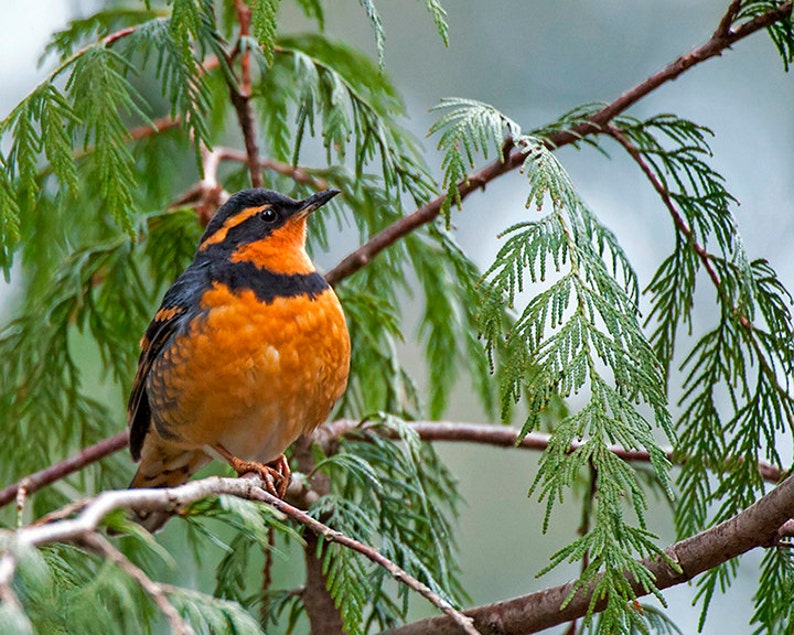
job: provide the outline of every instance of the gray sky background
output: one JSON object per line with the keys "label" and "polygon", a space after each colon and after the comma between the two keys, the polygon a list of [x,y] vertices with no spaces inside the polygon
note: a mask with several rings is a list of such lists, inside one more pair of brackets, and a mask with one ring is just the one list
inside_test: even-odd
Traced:
{"label": "gray sky background", "polygon": [[[445,2],[449,13],[451,46],[444,49],[422,2],[379,2],[386,31],[386,67],[404,94],[411,119],[407,125],[422,137],[434,118],[427,110],[445,96],[471,97],[491,103],[529,129],[549,121],[570,108],[587,102],[612,100],[680,54],[703,42],[715,28],[728,0],[554,0],[459,0]],[[768,37],[761,32],[657,91],[628,112],[640,118],[671,111],[715,130],[713,166],[726,177],[728,188],[742,203],[735,212],[750,257],[768,257],[789,289],[794,289],[794,186],[792,181],[794,126],[791,110],[794,86]],[[534,475],[537,456],[530,453],[445,447],[441,449],[462,481],[462,490],[469,503],[461,520],[460,543],[465,580],[476,604],[508,597],[566,580],[574,570],[558,570],[537,581],[534,576],[552,551],[572,540],[578,520],[578,505],[572,502],[557,514],[549,536],[539,537],[543,510],[525,496]],[[559,154],[585,201],[617,235],[636,267],[643,287],[671,246],[670,222],[663,205],[634,165],[613,145],[611,162],[592,150],[563,149]],[[46,69],[36,70],[36,61],[50,32],[63,25],[69,13],[90,11],[92,2],[39,0],[26,3],[0,0],[0,118],[39,81]],[[479,264],[487,266],[500,246],[495,234],[532,213],[524,209],[527,181],[516,172],[489,186],[487,194],[473,194],[456,218],[458,240]],[[716,598],[704,634],[746,633],[757,569],[748,565],[740,569],[740,581],[725,598]],[[374,53],[374,36],[357,1],[328,3],[328,31]],[[685,587],[666,592],[672,615],[685,634],[696,632],[698,609],[689,608],[694,591]],[[664,502],[654,509],[652,527],[667,544],[674,536]],[[471,421],[475,412],[462,396],[452,407],[448,417]],[[288,5],[281,20],[287,28],[300,28],[302,21]],[[0,315],[8,300],[7,289],[0,288]],[[700,315],[708,315],[709,295]],[[435,138],[424,143],[434,149]]]}

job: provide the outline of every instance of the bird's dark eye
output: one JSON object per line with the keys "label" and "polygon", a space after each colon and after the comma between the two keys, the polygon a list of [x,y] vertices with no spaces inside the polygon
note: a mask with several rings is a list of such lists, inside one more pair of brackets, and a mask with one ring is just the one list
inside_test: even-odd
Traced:
{"label": "bird's dark eye", "polygon": [[260,216],[264,222],[270,224],[275,222],[278,218],[278,214],[272,209],[264,209],[260,214]]}

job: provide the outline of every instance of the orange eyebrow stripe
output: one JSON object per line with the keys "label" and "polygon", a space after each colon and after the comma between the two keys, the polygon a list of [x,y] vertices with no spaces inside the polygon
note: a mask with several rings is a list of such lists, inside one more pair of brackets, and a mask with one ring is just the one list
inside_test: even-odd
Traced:
{"label": "orange eyebrow stripe", "polygon": [[200,244],[199,251],[202,251],[211,245],[221,243],[225,240],[229,230],[241,224],[258,213],[270,207],[270,205],[262,205],[264,206],[246,208],[234,215],[228,218],[219,229],[212,234]]}

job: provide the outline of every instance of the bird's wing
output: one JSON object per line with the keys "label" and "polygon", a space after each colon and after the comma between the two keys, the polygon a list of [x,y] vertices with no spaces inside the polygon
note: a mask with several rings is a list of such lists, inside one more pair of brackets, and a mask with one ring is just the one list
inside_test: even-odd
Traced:
{"label": "bird's wing", "polygon": [[170,340],[177,333],[190,321],[197,309],[197,302],[203,289],[201,272],[189,269],[167,290],[160,307],[147,329],[140,343],[141,349],[138,365],[128,404],[127,413],[130,429],[130,451],[134,460],[139,461],[144,440],[150,428],[151,414],[146,388],[147,378],[154,362],[163,351]]}

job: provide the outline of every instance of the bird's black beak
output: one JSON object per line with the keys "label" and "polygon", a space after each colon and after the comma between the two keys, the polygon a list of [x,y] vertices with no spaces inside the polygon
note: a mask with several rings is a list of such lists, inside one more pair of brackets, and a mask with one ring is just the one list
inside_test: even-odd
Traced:
{"label": "bird's black beak", "polygon": [[340,193],[340,191],[335,189],[331,189],[316,193],[298,202],[299,208],[295,213],[295,216],[304,217],[315,211],[317,209],[324,205],[334,197]]}

